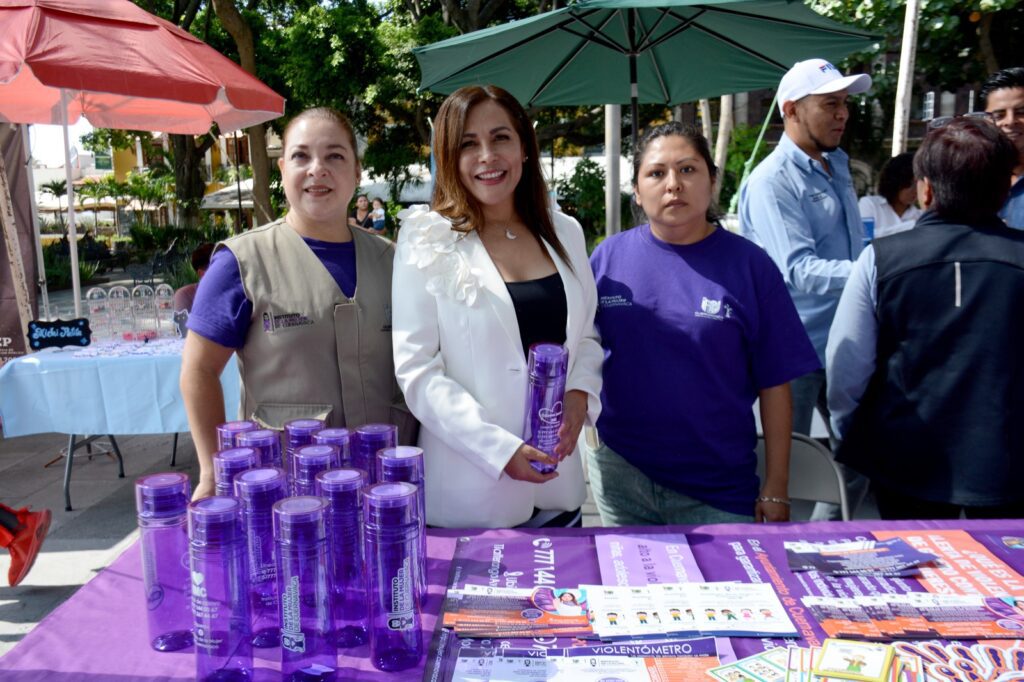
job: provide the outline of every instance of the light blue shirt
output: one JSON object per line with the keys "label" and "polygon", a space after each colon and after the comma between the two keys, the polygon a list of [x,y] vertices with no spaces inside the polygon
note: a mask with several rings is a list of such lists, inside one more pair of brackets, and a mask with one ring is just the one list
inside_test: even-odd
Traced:
{"label": "light blue shirt", "polygon": [[999,213],[999,217],[1003,219],[1009,227],[1024,230],[1024,177],[1019,177],[1011,187],[1009,197]]}
{"label": "light blue shirt", "polygon": [[842,292],[828,338],[826,353],[827,395],[833,433],[841,440],[875,370],[877,355],[878,321],[877,316],[877,275],[874,250],[870,244],[863,251],[853,266],[845,288]]}
{"label": "light blue shirt", "polygon": [[825,364],[825,345],[839,299],[850,273],[853,262],[862,251],[863,231],[846,153],[839,149],[823,154],[831,173],[797,146],[787,135],[783,134],[776,149],[758,165],[740,191],[739,214],[741,233],[764,247],[782,273],[797,310],[821,362]]}

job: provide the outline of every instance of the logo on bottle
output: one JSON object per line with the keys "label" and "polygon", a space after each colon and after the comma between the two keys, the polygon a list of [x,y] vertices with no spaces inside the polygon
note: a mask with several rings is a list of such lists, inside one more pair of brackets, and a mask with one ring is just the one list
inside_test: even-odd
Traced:
{"label": "logo on bottle", "polygon": [[191,571],[192,589],[192,596],[199,598],[207,598],[207,589],[203,586],[204,580],[203,574],[197,571]]}
{"label": "logo on bottle", "polygon": [[282,620],[281,627],[281,646],[285,649],[297,653],[305,653],[305,635],[302,630],[301,624],[300,601],[300,581],[298,576],[291,576],[281,597]]}
{"label": "logo on bottle", "polygon": [[392,579],[391,602],[391,612],[387,614],[387,627],[393,631],[404,631],[413,629],[415,625],[413,609],[413,601],[411,575],[411,557],[405,557],[401,566]]}
{"label": "logo on bottle", "polygon": [[549,407],[542,407],[538,413],[539,419],[544,423],[550,425],[560,426],[563,412],[563,401],[558,401]]}

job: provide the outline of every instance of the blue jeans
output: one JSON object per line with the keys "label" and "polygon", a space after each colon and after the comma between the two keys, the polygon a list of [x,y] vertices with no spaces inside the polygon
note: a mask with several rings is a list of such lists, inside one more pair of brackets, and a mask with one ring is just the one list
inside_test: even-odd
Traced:
{"label": "blue jeans", "polygon": [[[832,452],[836,452],[837,442],[832,431],[827,400],[826,370],[820,369],[797,378],[791,382],[793,413],[793,431],[805,435],[810,435],[813,412],[817,408],[825,423],[829,434],[829,445]],[[837,463],[844,476],[849,512],[852,519],[867,492],[869,483],[868,479],[854,470]],[[810,520],[818,521],[841,520],[841,511],[839,505],[820,502],[815,505]]]}
{"label": "blue jeans", "polygon": [[597,449],[587,449],[587,459],[591,489],[604,526],[678,525],[724,523],[740,523],[753,521],[753,515],[740,515],[718,509],[656,483],[605,444],[602,443]]}

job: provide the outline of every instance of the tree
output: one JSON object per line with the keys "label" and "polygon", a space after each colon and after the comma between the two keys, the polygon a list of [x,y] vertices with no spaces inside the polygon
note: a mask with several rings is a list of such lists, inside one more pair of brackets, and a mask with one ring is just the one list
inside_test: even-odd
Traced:
{"label": "tree", "polygon": [[63,209],[61,205],[61,198],[67,195],[67,184],[66,180],[52,180],[39,186],[41,191],[50,195],[57,199],[58,203],[58,211],[57,215],[59,224],[62,230],[66,229],[63,214]]}

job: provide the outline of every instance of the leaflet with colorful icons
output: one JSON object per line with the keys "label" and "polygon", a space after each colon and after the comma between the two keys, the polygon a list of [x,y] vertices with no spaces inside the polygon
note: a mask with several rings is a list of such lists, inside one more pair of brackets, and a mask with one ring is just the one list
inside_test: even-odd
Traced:
{"label": "leaflet with colorful icons", "polygon": [[616,640],[671,636],[780,637],[795,636],[797,632],[771,585],[760,583],[712,582],[708,583],[669,583],[635,586],[582,585],[579,589],[586,594],[594,634],[603,640]]}

